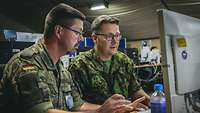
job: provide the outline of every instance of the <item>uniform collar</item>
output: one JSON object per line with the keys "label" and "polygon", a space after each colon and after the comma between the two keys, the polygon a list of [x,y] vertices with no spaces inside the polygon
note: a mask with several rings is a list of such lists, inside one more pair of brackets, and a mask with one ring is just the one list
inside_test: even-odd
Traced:
{"label": "uniform collar", "polygon": [[[53,62],[48,53],[46,46],[44,45],[44,41],[40,41],[42,42],[39,42],[40,46],[42,49],[40,52],[41,57],[44,63],[48,70],[55,70],[56,68],[56,67],[53,63]],[[58,63],[60,62],[59,60]]]}
{"label": "uniform collar", "polygon": [[[93,58],[96,60],[103,62],[100,58],[100,53],[98,52],[93,48],[91,51]],[[113,55],[111,59],[112,60],[116,55]]]}
{"label": "uniform collar", "polygon": [[100,58],[100,53],[99,53],[93,48],[91,51],[92,54],[95,59],[96,60],[101,61]]}

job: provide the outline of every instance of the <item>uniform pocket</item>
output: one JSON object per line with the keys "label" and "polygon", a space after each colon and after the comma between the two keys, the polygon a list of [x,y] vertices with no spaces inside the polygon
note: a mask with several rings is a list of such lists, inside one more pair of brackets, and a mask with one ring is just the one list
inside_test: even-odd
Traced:
{"label": "uniform pocket", "polygon": [[[91,79],[91,87],[94,92],[97,92],[104,95],[107,95],[109,91],[109,87],[108,84],[104,78],[100,75],[93,75]],[[102,90],[99,90],[100,89]]]}
{"label": "uniform pocket", "polygon": [[47,80],[45,76],[44,72],[40,71],[38,73],[37,82],[38,86],[42,93],[45,100],[47,99],[48,101],[50,98],[50,96],[51,92],[49,86],[47,82]]}
{"label": "uniform pocket", "polygon": [[[49,82],[47,82],[50,92],[50,95],[52,99],[55,98],[58,94],[58,89],[55,83]],[[53,101],[54,100],[52,100],[52,101]]]}
{"label": "uniform pocket", "polygon": [[[48,100],[48,93],[46,92],[49,92],[48,85],[45,83],[41,81],[43,80],[38,77],[38,72],[34,71],[35,72],[27,72],[20,75],[19,74],[19,78],[17,78],[16,83],[17,87],[16,89],[19,94],[20,98],[19,103],[20,101],[21,105],[23,105],[26,107],[24,108],[34,105],[39,102],[43,101]],[[44,94],[46,98],[44,100]]]}
{"label": "uniform pocket", "polygon": [[62,88],[63,96],[63,100],[65,100],[64,103],[66,106],[69,111],[74,105],[74,103],[73,100],[74,102],[71,92],[72,94],[72,90],[70,84],[64,83],[66,84],[63,84]]}
{"label": "uniform pocket", "polygon": [[64,94],[71,93],[71,86],[72,85],[68,84],[65,83],[62,87],[62,91]]}

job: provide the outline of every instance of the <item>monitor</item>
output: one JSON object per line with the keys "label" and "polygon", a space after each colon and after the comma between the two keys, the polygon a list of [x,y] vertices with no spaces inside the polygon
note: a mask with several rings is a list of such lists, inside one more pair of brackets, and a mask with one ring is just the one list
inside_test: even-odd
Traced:
{"label": "monitor", "polygon": [[200,37],[199,39],[200,33],[200,20],[196,18],[185,15],[171,11],[167,10],[159,10],[158,12],[160,31],[162,63],[163,78],[165,90],[165,92],[167,99],[167,108],[169,113],[200,113],[200,82],[199,83],[200,77]]}

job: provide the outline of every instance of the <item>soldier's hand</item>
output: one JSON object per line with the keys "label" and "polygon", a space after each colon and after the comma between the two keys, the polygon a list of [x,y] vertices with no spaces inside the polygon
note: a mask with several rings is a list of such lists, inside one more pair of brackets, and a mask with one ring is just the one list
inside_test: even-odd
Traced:
{"label": "soldier's hand", "polygon": [[130,111],[134,108],[130,105],[131,103],[131,102],[127,100],[125,100],[125,97],[121,95],[117,94],[115,94],[113,95],[105,101],[103,105],[96,111],[99,113],[115,113],[121,111],[119,112],[124,111]]}
{"label": "soldier's hand", "polygon": [[150,97],[149,96],[145,96],[145,100],[141,103],[143,104],[149,107],[150,107]]}
{"label": "soldier's hand", "polygon": [[[137,99],[131,103],[127,105],[121,106],[122,107],[115,112],[118,113],[122,113],[131,112],[137,110],[138,108],[142,108],[146,109],[149,108],[145,105],[141,103],[141,102],[145,100],[145,97],[142,97]],[[128,108],[133,108],[131,109],[126,109]]]}
{"label": "soldier's hand", "polygon": [[143,104],[143,101],[147,99],[146,98],[145,96],[141,97],[137,99],[130,104],[128,104],[134,108],[134,110],[137,110],[138,108],[142,108],[146,110],[148,109],[148,106],[145,104]]}

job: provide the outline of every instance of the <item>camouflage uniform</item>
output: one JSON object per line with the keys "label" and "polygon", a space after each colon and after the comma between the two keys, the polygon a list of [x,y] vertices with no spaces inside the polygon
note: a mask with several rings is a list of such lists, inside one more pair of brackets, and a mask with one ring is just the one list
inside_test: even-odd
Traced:
{"label": "camouflage uniform", "polygon": [[131,59],[126,55],[121,52],[119,52],[112,57],[109,71],[106,71],[106,65],[99,59],[98,55],[93,48],[92,50],[85,52],[81,53],[78,57],[76,57],[70,65],[69,70],[72,76],[73,79],[77,81],[82,91],[83,97],[83,99],[89,102],[97,104],[102,104],[107,98],[116,93],[124,95],[127,98],[134,98],[132,97],[134,93],[134,92],[138,91],[141,87],[136,80],[134,74],[134,65]]}
{"label": "camouflage uniform", "polygon": [[[56,65],[53,64],[43,43],[41,40],[40,42],[20,52],[12,57],[5,67],[3,77],[1,81],[0,88],[0,112],[3,113],[1,110],[5,107],[6,111],[3,112],[32,113],[44,113],[50,108],[66,110],[66,111],[71,110],[76,109],[82,105],[83,101],[80,97],[80,93],[78,89],[72,80],[70,73],[65,69],[60,61],[60,59]],[[69,107],[66,103],[66,97],[70,97],[68,96],[73,97],[74,107],[71,109]]]}

